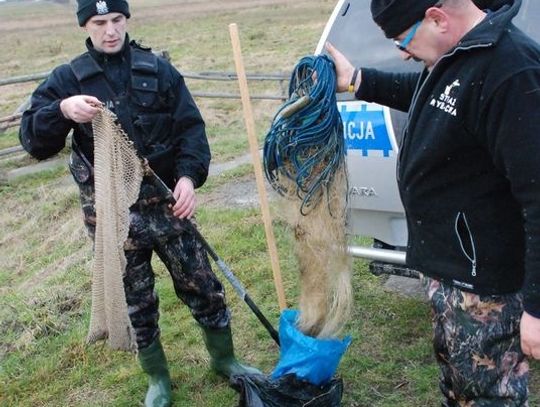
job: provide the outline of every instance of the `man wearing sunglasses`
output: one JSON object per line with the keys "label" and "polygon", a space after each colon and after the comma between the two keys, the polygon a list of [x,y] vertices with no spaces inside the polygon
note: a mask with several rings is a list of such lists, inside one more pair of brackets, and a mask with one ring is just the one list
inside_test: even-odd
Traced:
{"label": "man wearing sunglasses", "polygon": [[412,59],[424,62],[425,68],[421,73],[387,73],[372,69],[353,67],[346,57],[328,43],[327,50],[336,63],[339,92],[350,90],[359,99],[408,112],[408,120],[400,147],[398,163],[398,183],[408,222],[407,265],[423,273],[425,286],[433,308],[434,350],[441,370],[440,385],[444,398],[443,406],[528,406],[528,356],[540,360],[540,159],[540,46],[511,23],[521,6],[521,0],[472,1],[468,0],[371,0],[371,9],[374,20],[395,44],[405,60]]}

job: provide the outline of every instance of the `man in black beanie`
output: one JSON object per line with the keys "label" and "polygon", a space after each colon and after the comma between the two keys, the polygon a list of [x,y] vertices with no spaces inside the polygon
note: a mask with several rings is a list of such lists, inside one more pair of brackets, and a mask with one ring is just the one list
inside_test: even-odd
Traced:
{"label": "man in black beanie", "polygon": [[158,296],[154,289],[154,275],[151,264],[152,253],[156,252],[170,273],[177,296],[186,304],[202,329],[204,341],[210,354],[212,368],[221,375],[261,373],[255,369],[239,364],[234,355],[230,324],[230,311],[226,305],[223,287],[212,271],[205,249],[186,226],[195,211],[195,189],[204,183],[208,174],[210,153],[203,119],[180,74],[169,62],[129,39],[127,32],[127,20],[130,16],[128,2],[121,0],[78,0],[77,22],[88,32],[87,51],[67,64],[59,66],[33,93],[30,108],[23,114],[19,137],[24,148],[37,159],[47,159],[63,149],[68,134],[73,129],[70,169],[79,188],[85,223],[90,235],[94,237],[96,219],[93,171],[94,158],[92,120],[103,105],[113,111],[140,155],[147,158],[151,167],[173,191],[176,203],[171,209],[167,200],[147,178],[143,179],[138,202],[130,208],[130,225],[129,236],[124,247],[126,266],[123,279],[129,318],[135,334],[140,364],[149,378],[149,386],[145,401],[146,406],[169,406],[171,402],[171,382],[166,358],[160,341]]}
{"label": "man in black beanie", "polygon": [[130,18],[129,6],[128,2],[124,0],[104,0],[100,1],[90,0],[78,0],[78,6],[77,15],[79,26],[84,27],[88,19],[96,15],[105,15],[109,13],[122,13],[126,18]]}
{"label": "man in black beanie", "polygon": [[337,91],[352,91],[356,98],[408,112],[408,120],[400,146],[397,175],[408,226],[407,265],[421,272],[433,312],[434,351],[441,370],[440,387],[444,397],[443,406],[497,407],[528,406],[528,356],[540,360],[540,159],[540,46],[511,23],[521,6],[520,0],[371,0],[372,18],[394,43],[405,60],[413,59],[424,62],[425,71],[417,73],[388,73],[373,69],[353,67],[346,57],[330,44],[325,47],[336,63]]}
{"label": "man in black beanie", "polygon": [[423,19],[426,10],[436,4],[439,0],[419,0],[411,1],[389,0],[371,1],[371,9],[373,20],[383,29],[384,33],[387,38],[394,38],[408,29],[415,23]]}

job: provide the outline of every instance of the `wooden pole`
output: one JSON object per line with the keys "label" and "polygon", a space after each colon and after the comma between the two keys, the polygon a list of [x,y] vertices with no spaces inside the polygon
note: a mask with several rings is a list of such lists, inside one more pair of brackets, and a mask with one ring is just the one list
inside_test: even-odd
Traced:
{"label": "wooden pole", "polygon": [[266,191],[256,135],[253,115],[246,75],[243,62],[237,25],[233,23],[229,25],[230,34],[233,50],[243,109],[249,144],[254,167],[257,187],[258,191],[268,247],[273,274],[274,282],[278,298],[278,303],[281,311],[287,307],[282,281],[275,239],[273,232],[272,223]]}

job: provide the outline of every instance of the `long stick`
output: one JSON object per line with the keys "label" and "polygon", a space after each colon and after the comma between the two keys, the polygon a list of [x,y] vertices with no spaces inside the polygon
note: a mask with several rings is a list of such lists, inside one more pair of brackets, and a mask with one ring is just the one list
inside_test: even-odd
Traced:
{"label": "long stick", "polygon": [[[231,270],[207,242],[205,238],[201,234],[194,226],[191,221],[185,219],[185,223],[190,231],[202,245],[224,275],[233,287],[239,296],[249,307],[255,314],[277,344],[280,345],[278,333],[267,319],[255,304],[239,280],[234,275]],[[170,204],[174,206],[176,200],[168,186],[161,179],[149,166],[147,162],[143,161],[143,167],[146,175],[149,176],[154,186],[156,186],[162,195],[168,200]]]}
{"label": "long stick", "polygon": [[262,215],[265,228],[267,242],[273,274],[274,282],[278,298],[278,303],[281,311],[287,307],[282,281],[276,245],[266,191],[264,184],[263,172],[259,153],[258,144],[255,132],[255,128],[247,81],[246,75],[243,62],[237,25],[233,23],[229,25],[230,34],[233,50],[244,114],[244,118],[247,131],[251,154],[253,162],[258,192],[260,200]]}

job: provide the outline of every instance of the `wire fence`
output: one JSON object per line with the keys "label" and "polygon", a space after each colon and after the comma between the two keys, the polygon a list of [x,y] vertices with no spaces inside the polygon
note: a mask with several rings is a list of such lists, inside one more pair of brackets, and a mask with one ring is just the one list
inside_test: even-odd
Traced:
{"label": "wire fence", "polygon": [[[287,98],[287,90],[290,74],[286,73],[257,73],[255,74],[246,74],[248,81],[270,81],[279,83],[279,93],[265,94],[255,94],[251,95],[251,99],[256,100],[276,100],[285,101]],[[224,82],[224,81],[231,82],[237,80],[237,74],[232,72],[207,71],[209,72],[182,72],[183,77],[187,79]],[[29,104],[29,96],[17,109],[13,114],[5,117],[0,117],[0,135],[10,128],[14,128],[20,126],[20,120],[23,112]],[[0,87],[4,86],[44,80],[50,75],[51,71],[0,79]],[[235,99],[240,99],[240,93],[222,92],[213,92],[193,91],[191,93],[193,97],[208,98]],[[22,151],[21,146],[17,146],[0,150],[0,157],[1,157]]]}

